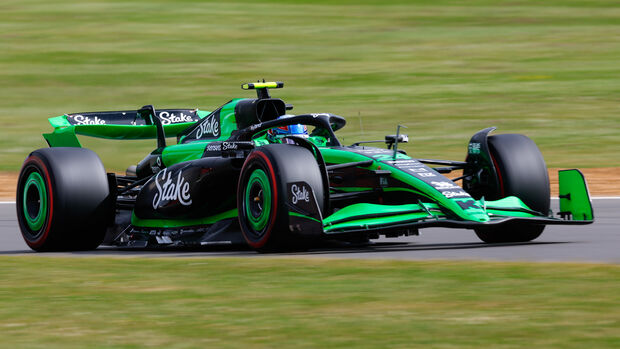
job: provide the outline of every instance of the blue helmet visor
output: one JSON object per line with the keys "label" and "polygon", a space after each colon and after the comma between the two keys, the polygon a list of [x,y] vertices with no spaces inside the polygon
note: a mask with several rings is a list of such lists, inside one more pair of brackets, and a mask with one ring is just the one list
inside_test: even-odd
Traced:
{"label": "blue helmet visor", "polygon": [[306,128],[304,125],[300,124],[295,124],[297,125],[289,125],[288,127],[290,135],[291,134],[307,134]]}

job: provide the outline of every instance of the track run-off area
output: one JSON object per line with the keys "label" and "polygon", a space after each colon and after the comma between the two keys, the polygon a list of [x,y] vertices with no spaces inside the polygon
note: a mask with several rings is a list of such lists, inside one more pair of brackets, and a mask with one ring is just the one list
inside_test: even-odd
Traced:
{"label": "track run-off area", "polygon": [[[382,238],[367,245],[353,247],[336,245],[313,249],[303,252],[268,254],[260,254],[242,247],[210,248],[183,250],[176,249],[144,250],[129,250],[103,246],[93,251],[81,252],[41,253],[42,256],[129,256],[152,257],[185,257],[264,256],[336,258],[421,260],[427,259],[563,262],[620,263],[620,197],[594,197],[592,201],[594,206],[595,224],[580,226],[548,226],[542,236],[530,243],[483,244],[472,231],[463,229],[434,228],[422,229],[419,236],[414,236],[395,238]],[[0,202],[0,255],[23,255],[34,254],[23,241],[17,224],[14,202]],[[552,200],[552,210],[557,211],[558,200]]]}

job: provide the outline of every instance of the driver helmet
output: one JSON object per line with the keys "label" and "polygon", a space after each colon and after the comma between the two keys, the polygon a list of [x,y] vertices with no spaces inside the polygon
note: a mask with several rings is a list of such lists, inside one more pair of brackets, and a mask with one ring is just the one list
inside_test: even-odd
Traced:
{"label": "driver helmet", "polygon": [[[308,131],[306,125],[298,124],[293,124],[295,125],[290,125],[273,128],[267,132],[273,136],[281,138],[287,136],[294,136],[306,138],[308,137]],[[283,115],[277,118],[280,119],[292,117],[295,115]]]}

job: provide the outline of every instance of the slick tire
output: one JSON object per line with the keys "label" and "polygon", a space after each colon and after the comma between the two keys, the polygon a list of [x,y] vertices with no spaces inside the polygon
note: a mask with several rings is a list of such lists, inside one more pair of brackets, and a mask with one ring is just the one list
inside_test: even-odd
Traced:
{"label": "slick tire", "polygon": [[271,144],[256,149],[248,156],[242,168],[237,191],[237,202],[239,221],[242,233],[249,246],[261,252],[287,251],[304,249],[310,241],[290,231],[288,222],[287,195],[287,183],[302,181],[308,183],[313,190],[321,210],[323,210],[323,183],[320,171],[316,160],[311,152],[299,146],[284,144]]}
{"label": "slick tire", "polygon": [[[499,184],[499,191],[484,196],[495,200],[509,196],[517,196],[531,209],[545,215],[549,213],[550,203],[550,189],[547,168],[543,157],[535,143],[529,138],[520,134],[503,134],[487,137],[492,160],[498,177]],[[538,238],[546,227],[543,225],[521,224],[512,224],[488,229],[475,229],[476,235],[483,241],[489,243],[518,242],[526,242]]]}
{"label": "slick tire", "polygon": [[114,204],[111,198],[106,172],[100,159],[93,151],[82,148],[46,148],[33,151],[24,162],[19,175],[17,188],[16,203],[18,221],[25,243],[35,251],[61,251],[88,250],[97,248],[102,242],[107,228],[113,220]]}

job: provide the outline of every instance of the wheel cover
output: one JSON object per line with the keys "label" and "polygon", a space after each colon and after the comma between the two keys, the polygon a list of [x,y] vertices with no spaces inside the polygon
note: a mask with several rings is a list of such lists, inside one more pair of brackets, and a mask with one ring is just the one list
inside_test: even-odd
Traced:
{"label": "wheel cover", "polygon": [[31,172],[27,179],[22,193],[23,213],[26,223],[31,230],[36,232],[41,229],[45,222],[48,207],[46,186],[42,176],[37,172]]}
{"label": "wheel cover", "polygon": [[255,169],[249,177],[244,196],[246,216],[248,220],[248,223],[253,230],[257,232],[260,232],[265,229],[269,221],[271,212],[272,193],[272,189],[267,176],[262,169]]}

